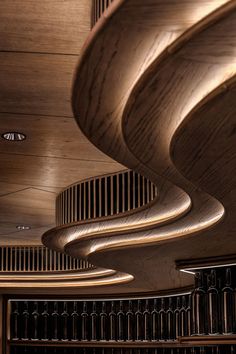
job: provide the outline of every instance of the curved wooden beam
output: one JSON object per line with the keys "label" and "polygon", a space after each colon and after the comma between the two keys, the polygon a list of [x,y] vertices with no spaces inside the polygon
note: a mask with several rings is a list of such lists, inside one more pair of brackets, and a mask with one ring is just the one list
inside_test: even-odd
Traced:
{"label": "curved wooden beam", "polygon": [[[189,285],[192,281],[191,275],[181,274],[175,269],[175,261],[179,259],[224,255],[235,252],[236,244],[227,231],[228,210],[225,206],[229,203],[216,192],[220,185],[206,185],[204,170],[195,160],[195,153],[191,147],[193,135],[184,133],[189,127],[184,122],[191,122],[195,114],[200,114],[202,105],[206,105],[205,119],[208,123],[207,113],[212,103],[212,98],[209,94],[236,74],[235,51],[236,1],[155,1],[129,0],[131,1],[114,1],[113,6],[105,12],[104,17],[98,22],[86,44],[84,54],[78,68],[73,91],[73,105],[75,116],[81,129],[94,144],[114,159],[146,176],[158,186],[159,198],[152,207],[153,222],[149,223],[147,217],[149,210],[140,212],[138,219],[129,220],[124,217],[108,221],[71,225],[51,230],[43,236],[43,241],[49,248],[64,249],[73,256],[88,257],[94,264],[134,275],[133,287],[156,291]],[[173,217],[163,224],[159,222],[162,210],[174,210]],[[225,239],[214,233],[221,229],[223,224],[226,231],[223,235],[231,242],[225,243]],[[218,165],[213,163],[212,159],[207,159],[208,166],[212,172]],[[190,164],[199,172],[198,180],[188,167]],[[228,108],[222,105],[220,112],[226,114]],[[226,155],[227,148],[222,138],[223,150]],[[185,151],[188,166],[182,161]],[[194,136],[198,142],[202,142],[201,135]],[[214,94],[220,100],[220,95],[217,90]],[[230,155],[236,151],[232,145]],[[206,127],[206,135],[212,131]],[[221,129],[221,125],[216,124],[217,129]],[[210,118],[209,127],[213,126]],[[225,209],[227,213],[224,219]]]}

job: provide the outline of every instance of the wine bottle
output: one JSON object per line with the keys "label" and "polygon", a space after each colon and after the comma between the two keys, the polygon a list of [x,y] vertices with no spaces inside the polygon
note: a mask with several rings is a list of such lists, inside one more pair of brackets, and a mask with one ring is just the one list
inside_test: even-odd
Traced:
{"label": "wine bottle", "polygon": [[144,341],[149,341],[150,339],[150,315],[149,306],[149,302],[150,301],[146,300],[145,307],[145,309],[143,313],[144,327]]}
{"label": "wine bottle", "polygon": [[42,332],[42,340],[49,340],[49,323],[48,324],[49,318],[48,307],[48,303],[49,302],[45,301],[43,307],[44,305],[43,312],[41,314]]}
{"label": "wine bottle", "polygon": [[54,305],[54,309],[51,315],[52,331],[52,340],[57,341],[59,340],[58,336],[59,326],[59,317],[58,308],[58,304],[55,300]]}
{"label": "wine bottle", "polygon": [[68,302],[64,301],[63,306],[63,312],[61,314],[61,318],[62,334],[62,338],[60,338],[64,341],[68,341],[68,321],[69,315],[67,309],[67,303]]}
{"label": "wine bottle", "polygon": [[88,339],[88,321],[87,304],[85,300],[83,303],[83,310],[81,314],[81,340],[83,341],[87,341]]}
{"label": "wine bottle", "polygon": [[208,275],[208,283],[207,298],[207,302],[208,332],[209,335],[219,334],[219,293],[216,287],[216,271],[211,269],[211,273],[212,274]]}
{"label": "wine bottle", "polygon": [[92,313],[90,314],[91,320],[91,340],[93,341],[97,341],[97,316],[96,307],[96,303],[94,300],[93,305]]}
{"label": "wine bottle", "polygon": [[189,335],[188,334],[188,325],[187,314],[187,310],[186,297],[184,296],[182,296],[182,305],[180,311],[180,335],[181,337]]}
{"label": "wine bottle", "polygon": [[116,318],[115,307],[115,303],[116,302],[112,301],[111,306],[111,310],[109,314],[109,330],[110,328],[109,335],[109,340],[111,341],[115,341],[116,339]]}
{"label": "wine bottle", "polygon": [[105,302],[102,302],[102,310],[100,314],[100,339],[101,341],[105,341],[106,339],[106,335],[107,321],[106,304]]}
{"label": "wine bottle", "polygon": [[169,340],[173,340],[174,338],[174,321],[173,304],[173,300],[170,296],[169,300],[169,304],[168,308],[166,312],[167,330],[167,339]]}
{"label": "wine bottle", "polygon": [[233,300],[234,294],[233,290],[231,286],[231,272],[230,268],[226,268],[225,281],[225,286],[222,290],[222,301],[223,321],[222,326],[223,326],[222,330],[223,334],[232,334],[233,332],[233,312],[234,314],[233,305]]}
{"label": "wine bottle", "polygon": [[174,311],[174,335],[175,339],[179,339],[178,338],[180,335],[180,297],[177,297],[176,302],[176,307]]}
{"label": "wine bottle", "polygon": [[132,341],[133,339],[133,333],[134,319],[134,315],[132,306],[132,302],[133,301],[129,300],[129,304],[127,313],[126,314],[126,318],[127,334],[127,341]]}
{"label": "wine bottle", "polygon": [[166,315],[165,304],[165,300],[163,297],[161,300],[161,307],[159,311],[159,334],[158,336],[161,341],[165,340],[166,338]]}
{"label": "wine bottle", "polygon": [[38,334],[39,326],[39,316],[38,307],[38,303],[36,300],[34,303],[34,308],[31,317],[32,330],[32,334],[31,339],[34,340],[38,340],[39,338]]}
{"label": "wine bottle", "polygon": [[187,308],[186,307],[187,319],[187,336],[191,336],[192,331],[191,322],[191,293],[188,297]]}
{"label": "wine bottle", "polygon": [[71,340],[73,341],[77,341],[78,339],[78,327],[79,315],[77,309],[77,303],[75,300],[73,303],[73,312],[71,314]]}
{"label": "wine bottle", "polygon": [[28,340],[29,338],[29,316],[28,303],[26,300],[24,303],[24,307],[22,315],[22,340]]}
{"label": "wine bottle", "polygon": [[141,300],[138,300],[137,309],[137,311],[135,313],[135,321],[136,325],[135,327],[136,331],[135,340],[137,341],[141,341],[142,339],[142,327],[143,315],[141,309]]}
{"label": "wine bottle", "polygon": [[12,331],[11,339],[14,340],[19,340],[19,330],[18,332],[19,324],[19,317],[18,302],[13,302],[14,310],[11,315],[11,321],[12,327],[11,325]]}
{"label": "wine bottle", "polygon": [[196,272],[196,288],[193,292],[192,297],[192,314],[193,324],[192,322],[193,330],[193,334],[196,335],[204,335],[206,331],[205,332],[206,322],[206,293],[204,289],[203,282],[203,274],[202,272],[198,272],[197,274]]}
{"label": "wine bottle", "polygon": [[117,314],[118,326],[118,341],[124,341],[125,333],[124,325],[125,319],[125,314],[123,310],[123,301],[120,301],[119,308],[119,310]]}
{"label": "wine bottle", "polygon": [[158,332],[159,314],[157,308],[157,299],[154,299],[154,304],[153,311],[151,313],[151,331],[152,335],[151,337],[152,341],[157,341],[158,339]]}

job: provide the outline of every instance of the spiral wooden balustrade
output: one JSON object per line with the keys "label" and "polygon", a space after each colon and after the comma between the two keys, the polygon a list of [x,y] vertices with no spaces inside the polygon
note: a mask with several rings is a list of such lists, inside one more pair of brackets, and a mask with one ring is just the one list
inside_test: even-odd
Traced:
{"label": "spiral wooden balustrade", "polygon": [[157,197],[151,202],[129,213],[66,223],[43,234],[43,243],[48,247],[58,251],[64,251],[71,256],[85,258],[98,267],[117,270],[112,282],[122,281],[118,275],[122,274],[123,285],[109,287],[109,292],[152,291],[163,291],[191,286],[193,279],[190,274],[179,272],[175,264],[195,263],[197,259],[221,259],[222,263],[232,262],[236,253],[236,221],[235,216],[236,158],[235,130],[236,124],[236,1],[218,0],[164,0],[114,0],[102,13],[85,44],[83,54],[75,75],[72,100],[75,117],[80,128],[90,141],[109,156],[151,181],[157,187]]}

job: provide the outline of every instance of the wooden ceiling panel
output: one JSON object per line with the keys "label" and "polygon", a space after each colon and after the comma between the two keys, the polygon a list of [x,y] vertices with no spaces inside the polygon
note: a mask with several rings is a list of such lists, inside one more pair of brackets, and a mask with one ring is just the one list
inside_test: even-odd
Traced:
{"label": "wooden ceiling panel", "polygon": [[[16,228],[17,224],[12,223],[10,224],[0,223],[0,246],[17,245],[41,245],[41,237],[43,233],[47,231],[51,226],[52,228],[54,224],[48,224],[44,226],[35,227],[34,225],[30,230],[28,230],[18,231]],[[23,224],[24,223],[22,222],[26,220],[22,220],[21,224]]]}
{"label": "wooden ceiling panel", "polygon": [[23,132],[27,138],[21,142],[17,142],[7,141],[2,138],[0,140],[0,152],[2,153],[17,154],[54,157],[83,160],[114,162],[109,157],[101,152],[91,144],[79,129],[74,119],[70,118],[50,117],[34,116],[30,115],[2,114],[0,113],[1,126],[0,127],[0,135],[6,132],[12,131]]}
{"label": "wooden ceiling panel", "polygon": [[125,168],[121,165],[114,163],[96,162],[65,159],[45,157],[18,155],[17,156],[5,153],[0,153],[0,159],[1,171],[0,182],[9,183],[14,184],[17,180],[17,183],[27,186],[31,185],[39,188],[42,187],[57,187],[62,188],[80,180],[97,175],[106,173],[115,172]]}
{"label": "wooden ceiling panel", "polygon": [[50,55],[11,53],[0,53],[0,61],[1,65],[0,78],[0,112],[12,112],[32,114],[60,116],[67,116],[72,117],[71,103],[70,103],[72,79],[74,71],[78,58],[74,56]]}
{"label": "wooden ceiling panel", "polygon": [[[10,243],[15,241],[15,237],[22,236],[22,243],[25,244],[27,238],[31,242],[33,238],[35,243],[41,244],[41,233],[43,229],[47,229],[49,225],[54,225],[54,209],[56,194],[54,193],[34,188],[27,188],[22,190],[5,195],[0,197],[0,245],[5,243],[4,239],[8,236]],[[20,231],[17,228],[18,225],[29,225],[32,229]]]}
{"label": "wooden ceiling panel", "polygon": [[31,0],[1,0],[0,5],[0,49],[7,51],[45,52],[54,53],[69,53],[78,54],[83,44],[90,29],[91,0],[43,0],[39,1]]}
{"label": "wooden ceiling panel", "polygon": [[[1,170],[0,183],[0,244],[39,244],[43,233],[54,226],[54,203],[56,195],[63,188],[79,180],[96,175],[118,171],[124,168],[95,148],[82,134],[74,121],[71,106],[71,90],[74,73],[80,55],[81,49],[90,30],[91,10],[92,0],[44,0],[40,1],[30,0],[1,0],[0,8],[0,134],[9,131],[19,131],[27,135],[27,139],[21,142],[9,142],[0,137],[0,166]],[[20,231],[15,228],[20,224],[31,225],[31,231]]]}

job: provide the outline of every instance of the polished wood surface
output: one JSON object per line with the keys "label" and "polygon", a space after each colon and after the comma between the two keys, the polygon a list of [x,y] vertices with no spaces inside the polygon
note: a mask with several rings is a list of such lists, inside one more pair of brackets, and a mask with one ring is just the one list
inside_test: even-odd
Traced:
{"label": "polished wood surface", "polygon": [[[85,135],[102,153],[90,144],[75,127],[70,103],[73,74],[80,54],[81,45],[89,31],[86,0],[80,2],[70,1],[70,10],[56,2],[49,10],[50,2],[45,0],[41,9],[31,1],[26,12],[14,14],[15,21],[8,25],[8,19],[17,8],[17,1],[1,3],[4,8],[0,30],[3,35],[1,62],[0,109],[4,130],[25,128],[27,140],[21,143],[0,142],[1,184],[4,189],[1,194],[3,217],[1,243],[38,244],[40,233],[54,224],[52,201],[58,191],[72,183],[92,176],[121,170],[124,165],[146,176],[158,187],[158,199],[149,207],[132,215],[100,221],[76,223],[55,228],[43,234],[43,242],[53,249],[67,252],[71,255],[87,258],[96,266],[117,271],[114,276],[100,279],[100,285],[110,285],[107,293],[120,293],[170,290],[192,285],[193,276],[176,271],[176,260],[221,256],[236,253],[234,210],[235,206],[234,194],[235,184],[234,102],[236,65],[235,60],[236,1],[218,0],[184,0],[168,1],[114,0],[94,27],[83,48],[73,87],[73,111],[78,124]],[[81,293],[104,293],[104,287],[94,287],[95,283],[88,279],[80,283]],[[31,222],[34,227],[28,232],[15,232],[17,216],[22,223]],[[3,289],[18,285],[10,282]],[[77,26],[81,29],[81,34],[72,29]],[[38,292],[41,284],[33,290]]]}
{"label": "polished wood surface", "polygon": [[[70,99],[73,76],[82,47],[90,30],[91,12],[91,2],[87,0],[52,1],[48,0],[39,1],[29,0],[3,0],[0,4],[0,62],[1,66],[0,79],[0,134],[10,131],[17,131],[25,133],[27,137],[23,142],[7,142],[0,137],[0,167],[1,171],[0,184],[0,244],[31,245],[41,244],[41,235],[49,228],[55,226],[55,203],[56,195],[65,187],[82,179],[99,174],[118,171],[124,167],[112,160],[93,146],[83,135],[78,128],[73,118]],[[16,230],[17,225],[30,225],[32,230],[24,231]]]}
{"label": "polished wood surface", "polygon": [[[91,141],[104,152],[121,163],[149,177],[158,186],[158,191],[168,210],[175,203],[176,217],[163,226],[158,216],[152,225],[145,224],[145,214],[141,215],[135,230],[122,229],[122,219],[114,221],[115,226],[112,230],[109,221],[99,225],[72,225],[67,228],[54,229],[44,235],[44,241],[47,245],[64,249],[70,254],[87,257],[95,264],[129,273],[134,276],[133,286],[144,287],[157,290],[187,285],[193,282],[190,275],[180,273],[175,268],[175,260],[220,256],[235,253],[234,193],[235,185],[235,145],[232,132],[235,124],[233,101],[235,67],[235,27],[236,1],[168,2],[141,2],[136,0],[114,2],[94,28],[89,38],[78,68],[73,94],[73,109],[80,128]],[[172,192],[167,203],[165,197],[169,188],[178,190],[178,194]],[[179,212],[189,198],[190,203],[184,214]],[[228,95],[232,95],[232,101],[227,102]],[[104,42],[107,46],[104,52]]]}

